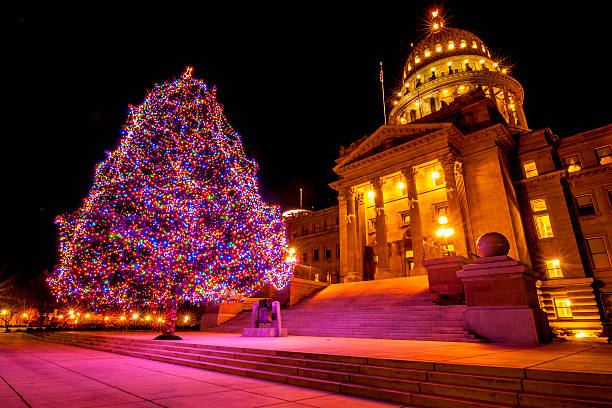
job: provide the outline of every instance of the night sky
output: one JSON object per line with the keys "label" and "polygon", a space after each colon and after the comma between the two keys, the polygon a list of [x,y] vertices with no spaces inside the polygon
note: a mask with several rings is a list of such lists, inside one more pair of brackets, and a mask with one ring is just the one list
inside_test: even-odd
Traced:
{"label": "night sky", "polygon": [[[334,192],[326,185],[335,179],[332,170],[339,148],[375,131],[383,122],[378,61],[384,61],[386,96],[394,95],[410,45],[423,35],[423,19],[432,2],[409,2],[366,9],[331,7],[309,2],[272,4],[259,1],[245,9],[236,2],[226,8],[173,2],[163,7],[139,10],[92,8],[24,8],[12,14],[4,54],[4,95],[10,106],[4,117],[0,149],[1,182],[0,268],[30,276],[52,266],[58,253],[54,217],[76,209],[89,191],[95,164],[116,147],[129,104],[139,104],[153,84],[179,76],[187,65],[194,66],[194,76],[215,85],[229,121],[240,133],[249,155],[260,163],[259,179],[263,198],[286,209],[298,207],[300,187],[304,189],[304,208],[323,208],[337,203]],[[607,101],[611,88],[605,54],[609,53],[607,29],[596,3],[550,3],[550,9],[532,7],[540,2],[446,1],[443,7],[451,17],[447,25],[475,32],[495,54],[507,57],[514,65],[510,73],[522,83],[526,93],[525,111],[530,128],[550,127],[561,137],[612,123]],[[588,4],[590,9],[576,9],[582,4]]]}

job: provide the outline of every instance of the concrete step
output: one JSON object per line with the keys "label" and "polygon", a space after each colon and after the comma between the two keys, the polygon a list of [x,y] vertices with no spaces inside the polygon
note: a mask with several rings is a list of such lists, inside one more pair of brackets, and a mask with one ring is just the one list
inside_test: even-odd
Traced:
{"label": "concrete step", "polygon": [[137,340],[117,337],[63,333],[42,333],[38,336],[46,340],[155,360],[304,386],[425,407],[502,407],[519,406],[597,407],[612,406],[612,375],[495,367],[419,362],[300,352],[248,349],[190,344],[165,341]]}

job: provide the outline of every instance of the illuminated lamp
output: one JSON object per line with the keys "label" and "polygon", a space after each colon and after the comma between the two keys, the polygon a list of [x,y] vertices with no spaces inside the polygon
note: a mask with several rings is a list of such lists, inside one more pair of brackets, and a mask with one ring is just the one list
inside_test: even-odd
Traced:
{"label": "illuminated lamp", "polygon": [[370,200],[373,200],[375,196],[375,192],[373,190],[369,190],[367,194],[368,198],[370,198]]}
{"label": "illuminated lamp", "polygon": [[437,52],[441,52],[442,51],[442,47],[440,46],[439,45],[436,49]]}
{"label": "illuminated lamp", "polygon": [[397,188],[401,190],[405,187],[405,184],[404,183],[400,181],[399,183],[398,181]]}
{"label": "illuminated lamp", "polygon": [[449,42],[448,49],[450,50],[454,49],[455,45],[454,46],[454,42],[450,41],[452,42]]}
{"label": "illuminated lamp", "polygon": [[420,58],[418,57],[415,58],[415,63],[419,63],[420,62]]}
{"label": "illuminated lamp", "polygon": [[397,95],[399,97],[403,96],[402,95],[401,92],[398,92]]}
{"label": "illuminated lamp", "polygon": [[426,50],[424,54],[427,58],[428,57],[431,55],[431,52],[428,50]]}

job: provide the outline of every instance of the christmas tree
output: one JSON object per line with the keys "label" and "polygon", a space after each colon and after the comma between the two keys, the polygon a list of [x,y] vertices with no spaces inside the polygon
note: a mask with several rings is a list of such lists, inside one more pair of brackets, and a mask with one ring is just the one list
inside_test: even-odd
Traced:
{"label": "christmas tree", "polygon": [[56,217],[60,239],[60,262],[47,279],[58,300],[79,303],[100,312],[115,309],[127,310],[138,307],[166,309],[167,315],[164,335],[173,335],[177,305],[185,302],[196,303],[241,300],[269,284],[279,288],[287,285],[293,267],[286,259],[285,225],[278,207],[267,205],[259,194],[255,162],[246,157],[240,136],[226,120],[222,107],[216,100],[216,89],[191,76],[191,67],[180,78],[154,86],[140,106],[131,107],[118,147],[96,166],[93,186],[82,206],[72,213]]}

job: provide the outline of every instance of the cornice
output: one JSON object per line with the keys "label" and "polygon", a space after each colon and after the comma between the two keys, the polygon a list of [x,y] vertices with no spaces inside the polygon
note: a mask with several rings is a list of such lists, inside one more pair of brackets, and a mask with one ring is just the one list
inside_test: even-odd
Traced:
{"label": "cornice", "polygon": [[[374,163],[380,163],[389,158],[401,155],[407,151],[425,146],[432,146],[434,141],[438,141],[442,139],[446,139],[446,146],[456,150],[460,146],[464,136],[454,125],[443,123],[429,128],[435,131],[424,135],[370,156],[351,162],[347,160],[335,167],[334,171],[340,176],[353,172],[361,168],[367,167]],[[360,154],[366,154],[386,140],[384,137],[377,139],[372,139],[372,143],[368,143],[369,139],[365,141],[362,146],[359,146],[348,159],[354,158],[358,158]],[[432,125],[420,124],[422,125],[411,125],[419,128]],[[410,125],[397,125],[400,126],[412,126]]]}

